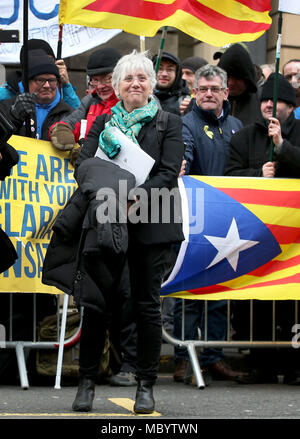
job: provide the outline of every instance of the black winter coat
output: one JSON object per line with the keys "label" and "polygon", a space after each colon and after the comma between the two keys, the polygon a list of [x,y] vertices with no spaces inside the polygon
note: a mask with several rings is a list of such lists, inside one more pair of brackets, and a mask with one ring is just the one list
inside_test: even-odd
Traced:
{"label": "black winter coat", "polygon": [[[78,188],[70,199],[53,226],[53,234],[45,258],[43,268],[42,283],[54,286],[68,294],[73,294],[78,306],[89,306],[100,312],[105,312],[105,296],[111,292],[117,283],[123,268],[128,244],[127,223],[111,222],[102,223],[97,220],[97,209],[101,207],[103,200],[97,195],[99,188],[111,188],[118,197],[119,191],[119,180],[127,181],[128,192],[135,186],[135,179],[132,174],[111,163],[98,158],[91,158],[82,162],[77,171]],[[96,271],[100,280],[100,285],[95,283],[90,273]],[[111,201],[113,206],[118,207],[118,199]],[[127,209],[127,198],[122,208]],[[120,212],[117,210],[117,219]]]}
{"label": "black winter coat", "polygon": [[[270,161],[270,139],[268,136],[267,122],[263,121],[245,127],[231,137],[228,161],[224,175],[262,177],[262,167],[266,162]],[[282,126],[282,132],[283,142],[278,153],[274,152],[273,160],[277,162],[275,177],[290,178],[300,178],[300,120],[296,120],[292,111],[292,113]]]}
{"label": "black winter coat", "polygon": [[[148,193],[149,205],[149,214],[154,205],[151,205],[151,189],[167,189],[171,191],[178,189],[178,177],[184,153],[184,145],[182,141],[182,125],[181,118],[173,114],[169,113],[167,127],[162,137],[161,141],[159,141],[156,125],[157,114],[153,120],[142,127],[137,139],[141,148],[155,160],[154,165],[146,182],[138,187],[144,189]],[[181,203],[180,199],[171,197],[170,208],[170,221],[166,222],[162,220],[162,200],[154,209],[159,211],[159,218],[157,223],[143,223],[139,222],[135,224],[128,222],[129,233],[133,233],[136,239],[143,244],[147,244],[170,243],[184,240],[181,223]],[[87,158],[94,157],[98,147],[99,135],[103,129],[106,115],[97,117],[89,133],[83,148],[76,162],[75,169],[75,177],[76,179],[77,167]]]}

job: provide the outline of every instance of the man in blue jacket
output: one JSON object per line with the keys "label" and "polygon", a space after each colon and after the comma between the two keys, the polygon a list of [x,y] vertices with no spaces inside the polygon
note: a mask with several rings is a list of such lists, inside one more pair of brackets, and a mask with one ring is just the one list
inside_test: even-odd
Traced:
{"label": "man in blue jacket", "polygon": [[[219,67],[207,64],[196,71],[193,93],[196,98],[191,111],[182,117],[183,125],[183,140],[186,145],[185,157],[186,163],[185,174],[220,176],[224,173],[231,135],[243,127],[242,122],[236,118],[230,115],[230,105],[228,101],[227,73]],[[224,354],[221,348],[205,348],[201,354],[201,365],[206,383],[213,377],[221,379],[233,380],[242,373],[231,369],[223,360]],[[207,340],[226,340],[227,326],[227,300],[208,301]],[[185,340],[198,339],[198,327],[203,331],[204,302],[199,300],[185,300]],[[186,349],[181,347],[175,347],[175,363],[174,380],[180,382],[185,380],[188,362],[188,353]],[[177,299],[174,316],[174,335],[177,339],[181,338],[181,324],[182,303],[181,299]]]}

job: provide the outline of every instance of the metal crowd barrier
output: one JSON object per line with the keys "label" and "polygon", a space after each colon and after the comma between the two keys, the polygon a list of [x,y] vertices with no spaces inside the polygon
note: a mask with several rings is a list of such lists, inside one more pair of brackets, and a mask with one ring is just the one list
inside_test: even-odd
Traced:
{"label": "metal crowd barrier", "polygon": [[54,389],[60,389],[62,365],[64,348],[71,346],[77,342],[80,336],[81,330],[81,321],[75,334],[68,339],[65,339],[65,333],[69,300],[69,296],[64,294],[63,306],[62,313],[60,313],[60,305],[59,296],[58,294],[57,307],[57,332],[58,336],[56,341],[41,341],[37,340],[37,330],[36,307],[36,295],[33,296],[33,307],[32,340],[30,341],[13,340],[13,293],[10,293],[9,326],[8,340],[4,342],[2,340],[2,349],[15,349],[18,367],[21,388],[25,390],[29,388],[29,384],[26,363],[25,349],[54,349],[58,350],[57,370]]}
{"label": "metal crowd barrier", "polygon": [[[231,322],[231,300],[227,300],[227,338],[223,341],[208,341],[207,336],[208,308],[208,301],[204,301],[204,337],[199,340],[187,340],[184,338],[185,318],[184,303],[184,299],[182,299],[182,322],[181,339],[176,339],[163,328],[162,334],[165,341],[175,346],[186,348],[188,352],[190,361],[198,389],[204,389],[205,385],[196,348],[206,348],[210,347],[227,348],[247,349],[256,348],[283,348],[300,347],[300,342],[293,340],[292,331],[290,340],[282,341],[276,340],[276,315],[275,300],[272,301],[272,339],[264,341],[256,341],[253,336],[254,328],[254,323],[253,300],[249,300],[250,304],[249,329],[249,340],[232,340],[231,335],[231,331],[232,327]],[[289,302],[295,302],[294,321],[294,325],[298,324],[297,328],[300,332],[300,325],[299,325],[297,300]]]}

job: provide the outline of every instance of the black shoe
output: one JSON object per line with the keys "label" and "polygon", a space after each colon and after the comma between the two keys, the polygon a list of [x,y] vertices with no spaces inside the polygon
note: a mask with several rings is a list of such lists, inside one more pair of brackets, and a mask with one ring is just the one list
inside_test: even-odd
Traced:
{"label": "black shoe", "polygon": [[238,375],[235,379],[236,382],[240,384],[271,384],[278,383],[278,377],[274,372],[270,372],[258,370],[254,370],[248,374],[239,376]]}
{"label": "black shoe", "polygon": [[119,373],[108,378],[107,380],[111,386],[122,386],[126,387],[131,386],[135,386],[136,384],[135,374],[132,372],[119,372]]}
{"label": "black shoe", "polygon": [[153,396],[153,383],[152,381],[140,380],[139,382],[138,380],[138,385],[136,395],[136,399],[134,407],[134,412],[138,414],[150,414],[154,411],[154,407],[155,403]]}
{"label": "black shoe", "polygon": [[94,380],[83,377],[81,378],[80,378],[77,392],[76,397],[73,403],[72,408],[73,411],[83,412],[87,412],[92,410],[92,406],[95,393],[95,382]]}

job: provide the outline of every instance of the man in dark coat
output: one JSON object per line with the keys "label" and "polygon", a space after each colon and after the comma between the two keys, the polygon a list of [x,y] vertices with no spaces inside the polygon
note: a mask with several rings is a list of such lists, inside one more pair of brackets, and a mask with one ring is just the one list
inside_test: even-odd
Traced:
{"label": "man in dark coat", "polygon": [[[14,97],[0,102],[0,108],[15,127],[15,134],[47,140],[49,127],[56,121],[60,120],[63,116],[71,112],[72,108],[62,101],[58,89],[59,77],[59,71],[53,60],[43,51],[38,50],[29,52],[29,92]],[[1,302],[0,323],[8,329],[11,323],[13,327],[13,340],[32,340],[32,323],[34,314],[33,303],[33,294],[13,293],[13,313],[10,317],[10,293],[1,293]],[[17,375],[15,353],[11,350],[3,350],[0,354],[0,379],[10,379],[15,380]],[[36,318],[38,322],[48,315],[55,314],[57,310],[56,299],[55,295],[41,294],[36,294],[37,309]],[[26,130],[24,125],[25,120],[29,121],[30,135]],[[35,369],[29,367],[30,376]]]}
{"label": "man in dark coat", "polygon": [[[261,111],[257,122],[244,128],[231,137],[229,157],[225,175],[273,178],[300,178],[300,121],[295,119],[293,110],[296,104],[295,94],[293,88],[285,78],[279,74],[278,85],[278,100],[276,110],[276,117],[273,117],[273,104],[274,72],[262,87],[261,100]],[[244,384],[265,383],[274,383],[278,381],[277,373],[284,373],[284,384],[299,384],[300,380],[297,368],[299,361],[299,354],[296,349],[285,349],[276,351],[271,349],[251,349],[249,358],[252,369],[249,375],[237,378],[237,381]],[[253,330],[253,340],[272,340],[272,303],[268,301],[254,301],[253,303],[253,314],[255,318]],[[286,340],[291,339],[291,329],[295,321],[294,303],[290,301],[276,301],[276,339]],[[235,309],[234,314],[233,327],[238,329],[239,335],[238,340],[248,338],[249,318],[241,317],[240,309]],[[270,157],[271,139],[273,139],[274,149],[273,157]],[[282,360],[281,370],[277,368]]]}
{"label": "man in dark coat", "polygon": [[[223,175],[227,156],[229,142],[232,134],[242,128],[242,122],[229,114],[230,105],[227,100],[228,93],[226,72],[218,67],[207,64],[196,71],[193,91],[195,98],[192,110],[182,118],[183,124],[183,140],[186,146],[185,156],[186,162],[186,174],[207,175]],[[223,379],[232,380],[237,376],[241,375],[241,372],[232,370],[223,360],[224,354],[221,348],[206,348],[201,353],[201,367],[204,372],[206,385],[211,375]],[[227,301],[223,300],[208,301],[207,334],[208,340],[225,340],[227,329]],[[185,339],[192,340],[198,339],[198,326],[203,331],[204,302],[200,300],[185,300],[184,314],[186,323],[185,330]],[[185,348],[175,347],[175,369],[173,378],[177,382],[183,382],[186,377],[188,362],[188,353]],[[174,335],[176,339],[181,339],[182,323],[182,300],[177,298],[175,307],[174,320]]]}
{"label": "man in dark coat", "polygon": [[[223,175],[227,158],[229,142],[232,134],[240,130],[243,126],[242,122],[236,118],[230,115],[230,105],[227,99],[228,95],[227,80],[226,72],[218,67],[207,64],[196,72],[194,88],[193,90],[196,97],[192,110],[183,117],[183,138],[186,145],[185,156],[186,162],[186,174],[207,175]],[[211,88],[207,88],[208,84]]]}
{"label": "man in dark coat", "polygon": [[[159,69],[157,73],[157,83],[154,92],[154,94],[159,101],[163,110],[179,115],[181,115],[180,106],[183,100],[188,97],[190,100],[190,94],[189,89],[184,79],[182,79],[182,74],[181,63],[178,57],[168,52],[163,52],[162,55]],[[155,66],[157,58],[156,54],[152,60]]]}
{"label": "man in dark coat", "polygon": [[58,68],[52,59],[41,50],[34,50],[29,52],[29,66],[28,70],[29,88],[29,92],[18,95],[10,99],[1,101],[0,108],[8,117],[16,127],[15,134],[19,135],[28,136],[24,124],[26,119],[30,118],[30,137],[32,137],[44,140],[49,140],[48,131],[52,124],[60,120],[66,115],[71,113],[73,109],[62,101],[58,86],[60,77]]}
{"label": "man in dark coat", "polygon": [[[243,176],[300,178],[300,121],[295,119],[293,111],[296,104],[294,89],[284,77],[279,74],[278,102],[277,103],[277,118],[272,117],[273,111],[273,95],[274,73],[272,73],[262,88],[260,113],[256,122],[244,128],[232,136],[230,144],[230,148],[228,161],[226,169],[226,175]],[[274,143],[274,159],[270,160],[270,139],[272,136]]]}
{"label": "man in dark coat", "polygon": [[254,65],[248,52],[241,44],[237,43],[229,47],[222,55],[218,64],[218,66],[227,72],[228,80],[229,96],[228,98],[231,105],[231,114],[241,120],[244,126],[254,122],[259,111],[259,94],[257,90],[255,71]]}

